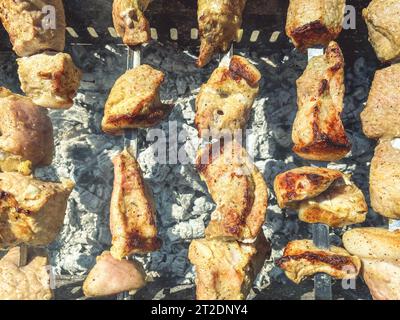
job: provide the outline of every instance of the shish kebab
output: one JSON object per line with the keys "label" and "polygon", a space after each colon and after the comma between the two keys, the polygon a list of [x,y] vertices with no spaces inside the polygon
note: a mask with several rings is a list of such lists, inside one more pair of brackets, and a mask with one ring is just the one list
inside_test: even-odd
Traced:
{"label": "shish kebab", "polygon": [[[127,64],[127,71],[115,83],[106,102],[102,124],[102,128],[105,133],[116,135],[124,135],[124,151],[117,155],[112,161],[114,165],[114,185],[111,199],[110,212],[110,226],[112,237],[112,244],[110,252],[107,251],[97,258],[96,264],[85,281],[83,288],[85,296],[90,297],[107,296],[119,294],[118,299],[129,299],[128,291],[135,291],[145,285],[145,274],[142,266],[137,262],[126,258],[136,254],[145,254],[158,250],[161,246],[161,240],[157,237],[156,212],[153,196],[145,181],[139,164],[136,159],[137,147],[136,136],[131,138],[129,130],[152,127],[158,124],[168,116],[172,110],[173,105],[163,104],[160,99],[159,90],[164,78],[164,73],[147,65],[140,65],[140,45],[150,40],[150,29],[148,23],[143,14],[150,1],[137,1],[115,0],[113,6],[113,15],[115,28],[128,47]],[[115,275],[113,283],[106,281],[110,272]]]}
{"label": "shish kebab", "polygon": [[[309,63],[318,57],[324,55],[324,47],[337,37],[341,32],[344,19],[345,7],[345,0],[334,0],[330,1],[318,0],[291,0],[289,6],[286,28],[286,32],[298,49],[303,50],[308,49],[308,57]],[[326,274],[320,273],[315,275],[314,280],[315,298],[318,300],[332,300],[331,278]],[[326,250],[330,248],[329,237],[329,226],[317,223],[313,225],[313,243],[318,248]],[[324,161],[332,159],[318,159],[318,156],[311,156],[296,151],[296,144],[294,151],[301,156],[311,160],[322,160]],[[313,149],[311,144],[309,148]]]}

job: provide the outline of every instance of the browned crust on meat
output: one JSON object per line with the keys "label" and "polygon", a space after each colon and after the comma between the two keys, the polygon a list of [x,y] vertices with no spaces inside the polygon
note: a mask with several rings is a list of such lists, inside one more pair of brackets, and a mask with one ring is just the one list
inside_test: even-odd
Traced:
{"label": "browned crust on meat", "polygon": [[280,268],[284,269],[286,263],[292,260],[298,261],[303,259],[313,264],[323,263],[328,264],[333,268],[338,270],[342,270],[346,266],[350,266],[348,265],[354,266],[355,271],[357,268],[350,257],[343,256],[337,255],[331,255],[324,253],[326,252],[306,252],[296,255],[285,255],[274,262]]}
{"label": "browned crust on meat", "polygon": [[304,200],[310,196],[316,196],[327,190],[332,183],[337,180],[343,178],[343,175],[340,171],[322,168],[308,167],[303,167],[295,169],[279,174],[275,179],[274,184],[274,188],[278,201],[279,206],[283,208],[291,204],[291,202]]}
{"label": "browned crust on meat", "polygon": [[327,45],[329,42],[337,37],[337,33],[331,31],[333,30],[328,30],[326,26],[321,23],[321,21],[317,20],[297,28],[290,32],[289,35],[293,40],[297,48],[303,51],[310,47],[314,45]]}
{"label": "browned crust on meat", "polygon": [[[150,113],[146,114],[140,114],[140,111],[134,113],[119,115],[113,115],[107,118],[107,123],[116,126],[124,126],[132,124],[139,124],[140,122],[140,127],[152,127],[156,125],[168,117],[174,108],[174,104],[163,104],[163,106],[152,109]],[[140,109],[142,109],[152,101],[150,97],[149,99],[143,100],[140,104]],[[123,131],[105,131],[108,133],[117,134],[121,134]]]}
{"label": "browned crust on meat", "polygon": [[253,87],[256,87],[261,79],[261,75],[259,71],[251,64],[246,61],[243,57],[237,56],[233,56],[230,63],[229,70],[232,74],[232,78],[236,78],[237,76],[246,80],[249,85]]}

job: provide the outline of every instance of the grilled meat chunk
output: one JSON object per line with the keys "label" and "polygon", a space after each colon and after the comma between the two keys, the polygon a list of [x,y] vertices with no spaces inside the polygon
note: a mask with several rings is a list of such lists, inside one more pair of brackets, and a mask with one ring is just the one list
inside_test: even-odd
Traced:
{"label": "grilled meat chunk", "polygon": [[[2,0],[0,3],[0,19],[9,35],[13,45],[13,49],[18,56],[29,56],[46,50],[63,51],[65,46],[65,30],[66,26],[64,9],[62,0]],[[48,22],[47,16],[50,11],[46,10],[46,6],[50,6],[55,9],[56,18]]]}
{"label": "grilled meat chunk", "polygon": [[134,46],[149,42],[150,38],[150,26],[148,21],[144,15],[144,13],[151,1],[149,0],[114,0],[113,5],[113,10],[112,12],[114,27],[117,33],[122,39],[125,44],[129,46]]}
{"label": "grilled meat chunk", "polygon": [[310,160],[327,161],[335,161],[344,157],[351,150],[351,145],[344,129],[340,116],[343,109],[344,87],[344,61],[342,53],[337,43],[331,42],[326,50],[325,55],[316,57],[311,59],[304,73],[297,81],[298,103],[298,112],[294,122],[292,136],[295,145],[293,151],[303,158]]}
{"label": "grilled meat chunk", "polygon": [[375,150],[375,154],[371,162],[370,175],[370,195],[372,208],[381,215],[393,219],[400,219],[400,140],[396,139],[392,140],[388,139],[381,139]]}
{"label": "grilled meat chunk", "polygon": [[83,285],[83,292],[86,297],[99,297],[115,295],[122,292],[129,291],[135,291],[145,286],[146,282],[146,275],[142,265],[139,262],[131,260],[117,260],[113,258],[110,252],[106,251],[96,258],[96,264],[89,273]]}
{"label": "grilled meat chunk", "polygon": [[310,167],[303,167],[288,171],[277,176],[274,182],[274,187],[280,208],[289,207],[299,211],[299,220],[309,223],[323,223],[333,227],[341,227],[352,224],[361,223],[365,221],[368,208],[362,191],[351,181],[349,177],[339,171],[329,169]]}
{"label": "grilled meat chunk", "polygon": [[217,206],[216,210],[212,213],[211,220],[205,232],[207,238],[213,239],[214,238],[226,240],[252,241],[257,237],[265,220],[268,197],[268,190],[263,176],[251,161],[245,149],[239,143],[228,141],[222,142],[210,145],[200,151],[196,160],[196,167],[201,177],[206,183],[210,193]]}
{"label": "grilled meat chunk", "polygon": [[322,45],[326,46],[331,41],[336,39],[342,30],[342,25],[343,25],[346,1],[344,0],[290,0],[286,25],[286,32],[288,36],[293,42],[296,47],[302,50],[318,45]]}
{"label": "grilled meat chunk", "polygon": [[198,19],[200,38],[201,39],[200,54],[197,63],[198,67],[202,67],[209,63],[215,53],[226,52],[229,48],[232,42],[238,40],[238,35],[242,22],[242,14],[247,0],[198,0]]}
{"label": "grilled meat chunk", "polygon": [[33,104],[29,98],[15,94],[8,90],[0,87],[0,150],[6,154],[6,159],[8,154],[20,157],[20,164],[27,160],[31,162],[33,166],[42,166],[51,164],[54,152],[53,129],[51,121],[47,114],[47,111]]}
{"label": "grilled meat chunk", "polygon": [[105,112],[102,124],[103,131],[110,134],[122,134],[124,129],[137,128],[145,128],[155,126],[168,117],[174,106],[161,103],[159,95],[160,86],[164,80],[164,74],[161,72],[147,65],[142,65],[134,69],[129,70],[117,80],[110,94],[105,106]]}
{"label": "grilled meat chunk", "polygon": [[36,253],[28,256],[28,264],[20,268],[19,263],[20,247],[14,247],[0,260],[0,300],[49,300],[53,298],[53,293],[50,287],[50,277],[47,268],[49,264],[47,255]]}
{"label": "grilled meat chunk", "polygon": [[17,60],[19,68],[18,71],[22,91],[31,98],[34,103],[43,107],[59,109],[69,109],[73,104],[73,100],[79,87],[82,74],[80,70],[75,66],[70,55],[66,53],[52,53],[48,52],[28,57],[21,58]]}
{"label": "grilled meat chunk", "polygon": [[367,137],[377,139],[384,137],[400,137],[400,64],[396,64],[389,67],[376,71],[375,75],[369,95],[366,107],[361,114],[361,118],[364,132]]}
{"label": "grilled meat chunk", "polygon": [[212,135],[217,135],[226,130],[233,132],[238,129],[245,129],[253,103],[259,91],[259,82],[261,78],[261,74],[249,61],[242,57],[238,56],[233,56],[228,67],[222,66],[218,67],[213,73],[207,83],[203,84],[196,100],[196,112],[195,123],[200,136],[203,137],[207,134]]}
{"label": "grilled meat chunk", "polygon": [[317,273],[326,273],[335,278],[340,279],[352,279],[357,277],[361,268],[361,262],[359,258],[355,256],[351,256],[345,249],[333,246],[329,249],[320,249],[315,246],[311,240],[297,240],[289,243],[286,247],[284,251],[283,257],[277,260],[276,264],[285,271],[286,276],[291,280],[298,284],[307,277],[313,276]]}
{"label": "grilled meat chunk", "polygon": [[120,260],[125,257],[137,253],[146,253],[160,249],[161,241],[157,236],[156,217],[156,212],[153,198],[151,192],[145,182],[139,165],[135,158],[125,150],[113,159],[115,176],[114,181],[114,187],[112,195],[110,213],[110,221],[112,237],[112,244],[111,253],[114,258]]}
{"label": "grilled meat chunk", "polygon": [[0,249],[16,246],[23,243],[33,246],[45,246],[54,241],[63,225],[67,204],[68,198],[74,186],[73,182],[69,180],[65,180],[60,183],[45,182],[16,173],[0,173]]}
{"label": "grilled meat chunk", "polygon": [[189,259],[196,269],[196,298],[199,300],[244,300],[249,293],[253,282],[255,278],[260,271],[265,261],[270,255],[271,250],[269,242],[265,238],[262,233],[254,244],[242,244],[236,241],[228,242],[217,240],[211,240],[205,239],[193,240],[189,248]]}
{"label": "grilled meat chunk", "polygon": [[400,22],[399,18],[400,12],[400,0],[372,0],[367,8],[363,9],[363,16],[368,27],[369,35],[369,39],[379,59],[383,62],[399,60],[400,54]]}
{"label": "grilled meat chunk", "polygon": [[363,266],[362,274],[365,281],[370,290],[372,297],[376,300],[400,300],[400,231],[391,232],[387,230],[378,228],[358,228],[346,232],[343,236],[343,242],[346,249],[351,253],[361,258]]}

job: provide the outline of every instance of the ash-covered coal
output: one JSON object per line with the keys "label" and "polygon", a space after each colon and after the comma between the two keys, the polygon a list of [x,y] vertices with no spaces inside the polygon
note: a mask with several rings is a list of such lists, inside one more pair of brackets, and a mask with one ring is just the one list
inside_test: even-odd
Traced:
{"label": "ash-covered coal", "polygon": [[[66,111],[50,111],[55,130],[56,154],[52,167],[37,169],[35,173],[40,178],[54,180],[60,177],[70,177],[77,183],[70,199],[64,227],[56,242],[50,246],[51,261],[60,275],[83,275],[93,266],[96,256],[110,247],[109,208],[113,177],[111,158],[123,148],[123,138],[103,134],[100,127],[104,103],[115,80],[124,72],[126,64],[126,49],[120,46],[107,46],[101,49],[85,46],[73,46],[71,52],[74,59],[84,72],[84,78],[73,108]],[[142,298],[171,298],[183,285],[185,295],[180,298],[192,298],[194,294],[194,276],[193,269],[187,258],[188,245],[192,239],[203,237],[205,227],[215,206],[192,164],[196,152],[197,132],[194,127],[194,106],[196,94],[216,66],[216,62],[204,69],[197,69],[191,56],[169,46],[152,43],[144,49],[142,63],[148,63],[166,72],[166,81],[161,91],[161,99],[175,102],[176,106],[169,120],[176,121],[178,132],[185,130],[189,138],[177,145],[184,148],[190,160],[188,164],[160,164],[153,153],[154,142],[145,141],[148,130],[138,130],[139,160],[145,176],[153,191],[158,213],[158,223],[163,244],[160,251],[139,258],[154,281],[138,295]],[[293,289],[281,270],[274,266],[274,259],[280,256],[287,242],[294,239],[311,238],[311,227],[299,221],[295,213],[279,209],[272,191],[273,180],[279,172],[311,163],[301,159],[291,152],[291,128],[297,110],[295,81],[306,68],[307,57],[295,50],[271,46],[262,46],[255,51],[236,52],[250,58],[262,73],[261,91],[254,105],[249,126],[252,132],[249,137],[254,149],[254,161],[263,173],[270,189],[270,197],[267,220],[264,227],[265,235],[271,240],[273,249],[271,259],[267,261],[255,284],[254,292],[251,297],[257,299],[265,297],[287,298],[285,290],[275,290],[283,283]],[[372,157],[374,144],[363,136],[359,116],[367,97],[370,84],[376,65],[364,57],[360,57],[346,71],[346,86],[347,92],[343,117],[344,123],[353,142],[352,154],[345,159],[329,166],[352,173],[355,181],[368,198],[368,181],[369,163]],[[0,57],[0,84],[19,92],[14,54],[2,53]],[[381,225],[383,220],[370,210],[366,225]],[[331,234],[333,243],[340,243],[340,235],[345,230],[336,230]],[[170,122],[166,121],[159,126],[168,136],[170,132]]]}

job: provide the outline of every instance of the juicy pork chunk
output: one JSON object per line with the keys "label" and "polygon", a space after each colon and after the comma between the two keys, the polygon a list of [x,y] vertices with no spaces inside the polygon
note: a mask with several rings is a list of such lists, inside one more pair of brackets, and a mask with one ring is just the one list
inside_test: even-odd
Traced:
{"label": "juicy pork chunk", "polygon": [[336,170],[312,167],[301,167],[278,175],[274,182],[274,188],[278,201],[279,206],[282,208],[288,207],[299,211],[299,220],[309,223],[323,223],[333,227],[341,227],[352,224],[361,223],[365,221],[368,208],[363,193],[350,179],[350,177]]}
{"label": "juicy pork chunk", "polygon": [[229,49],[232,42],[238,40],[239,36],[239,32],[242,22],[242,14],[247,0],[198,0],[198,19],[200,38],[201,39],[200,54],[197,63],[198,67],[202,67],[209,63],[215,53],[225,52]]}
{"label": "juicy pork chunk", "polygon": [[336,39],[342,30],[342,25],[343,25],[346,1],[344,0],[290,0],[286,25],[286,32],[288,36],[293,42],[296,47],[302,50],[318,45],[322,45],[326,46],[331,41]]}
{"label": "juicy pork chunk", "polygon": [[150,26],[148,21],[144,15],[144,13],[151,1],[149,0],[114,0],[112,13],[114,26],[117,33],[122,39],[124,43],[129,46],[134,46],[149,42],[150,38]]}
{"label": "juicy pork chunk", "polygon": [[161,240],[157,237],[156,216],[156,212],[153,198],[151,192],[145,182],[139,165],[135,158],[125,150],[113,159],[114,167],[114,187],[112,195],[110,213],[110,222],[112,237],[112,244],[111,253],[114,258],[120,260],[127,256],[137,253],[148,253],[159,249],[161,245]]}
{"label": "juicy pork chunk", "polygon": [[370,195],[372,208],[380,214],[388,218],[395,219],[400,219],[400,139],[381,139],[375,150],[375,154],[371,162],[370,175]]}
{"label": "juicy pork chunk", "polygon": [[333,246],[329,249],[320,249],[315,246],[311,240],[297,240],[289,243],[286,247],[284,251],[283,257],[277,260],[276,264],[285,271],[286,276],[291,280],[297,284],[306,278],[314,275],[318,273],[325,273],[337,279],[353,279],[357,277],[361,268],[361,262],[359,258],[355,256],[351,256],[345,249]]}
{"label": "juicy pork chunk", "polygon": [[80,85],[82,74],[80,70],[75,65],[70,55],[66,53],[52,53],[48,52],[35,55],[34,56],[21,58],[17,60],[19,66],[18,71],[22,91],[31,98],[34,103],[43,107],[59,109],[69,109],[73,104],[73,100]]}
{"label": "juicy pork chunk", "polygon": [[377,139],[384,137],[400,137],[400,64],[396,64],[389,67],[376,71],[375,75],[369,95],[366,107],[361,114],[361,118],[364,132],[367,137]]}
{"label": "juicy pork chunk", "polygon": [[63,225],[67,204],[68,198],[74,186],[72,181],[66,180],[61,183],[44,182],[33,178],[21,175],[17,173],[0,173],[0,249],[6,249],[23,243],[32,246],[45,246],[54,241]]}
{"label": "juicy pork chunk", "polygon": [[135,291],[145,286],[146,282],[146,275],[142,266],[139,262],[131,260],[118,260],[112,257],[111,253],[105,250],[96,260],[96,264],[89,273],[83,285],[83,292],[86,297],[101,297],[114,295],[128,291]]}
{"label": "juicy pork chunk", "polygon": [[303,74],[297,81],[298,103],[298,112],[294,122],[292,136],[295,145],[293,151],[303,158],[308,160],[329,161],[335,161],[343,158],[351,150],[351,145],[348,139],[340,117],[343,107],[344,89],[344,61],[342,53],[337,43],[331,42],[326,50],[325,55],[316,57],[310,60],[308,66]]}
{"label": "juicy pork chunk", "polygon": [[400,0],[372,0],[367,8],[363,10],[363,16],[368,27],[369,35],[369,39],[379,59],[384,62],[398,60],[400,56]]}
{"label": "juicy pork chunk", "polygon": [[14,167],[18,167],[18,157],[20,162],[24,167],[24,161],[30,161],[33,166],[42,166],[51,164],[54,152],[53,129],[51,121],[48,116],[47,111],[33,104],[29,98],[15,94],[8,90],[0,87],[0,149],[2,156],[0,154],[0,163],[13,160],[8,157],[14,158],[15,163]]}
{"label": "juicy pork chunk", "polygon": [[[62,0],[2,0],[0,3],[0,19],[9,35],[15,52],[19,56],[29,56],[46,50],[63,51],[65,44],[65,30],[66,26],[64,9]],[[54,21],[47,19],[50,11],[46,10],[45,6],[50,6],[55,8],[55,17]]]}
{"label": "juicy pork chunk", "polygon": [[259,91],[259,82],[261,78],[261,74],[249,61],[242,57],[238,56],[233,56],[228,67],[222,66],[218,67],[212,74],[207,83],[203,84],[197,97],[196,102],[196,112],[195,123],[200,136],[203,137],[207,134],[212,135],[217,135],[225,130],[232,131],[239,129],[245,129],[253,103]]}
{"label": "juicy pork chunk", "polygon": [[105,106],[105,112],[102,124],[103,131],[110,134],[122,134],[125,129],[154,127],[168,116],[172,110],[173,105],[164,104],[160,101],[159,92],[160,87],[164,80],[164,74],[161,72],[147,65],[142,65],[134,69],[128,71],[117,80],[111,91]]}
{"label": "juicy pork chunk", "polygon": [[229,242],[218,240],[209,240],[205,239],[193,240],[189,248],[189,259],[196,269],[196,298],[199,300],[244,300],[249,293],[255,278],[263,266],[266,259],[269,258],[271,250],[269,242],[265,238],[262,233],[254,244],[243,244],[235,241]]}
{"label": "juicy pork chunk", "polygon": [[387,230],[378,228],[360,228],[347,231],[343,236],[343,242],[346,249],[351,253],[361,258],[363,266],[363,277],[372,295],[375,300],[400,300],[400,231],[391,232]]}
{"label": "juicy pork chunk", "polygon": [[26,266],[19,266],[20,247],[14,247],[0,260],[0,300],[49,300],[53,298],[53,293],[50,287],[50,276],[47,267],[49,265],[47,255],[43,254],[34,254],[28,257],[28,262]]}
{"label": "juicy pork chunk", "polygon": [[265,220],[268,198],[268,190],[263,176],[255,165],[251,161],[245,149],[236,142],[222,142],[211,145],[200,151],[196,160],[196,167],[201,177],[206,183],[210,193],[217,206],[216,210],[212,213],[210,222],[205,232],[207,238],[216,239],[246,241],[254,241],[259,233]]}

